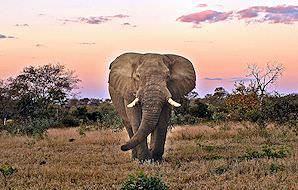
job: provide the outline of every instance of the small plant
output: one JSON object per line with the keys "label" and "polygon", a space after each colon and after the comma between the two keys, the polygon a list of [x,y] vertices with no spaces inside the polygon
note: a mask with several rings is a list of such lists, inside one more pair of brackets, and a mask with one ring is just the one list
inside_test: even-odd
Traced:
{"label": "small plant", "polygon": [[269,167],[269,170],[271,174],[276,173],[279,171],[283,171],[284,170],[284,166],[282,165],[277,164],[273,163],[271,163]]}
{"label": "small plant", "polygon": [[284,158],[290,153],[288,149],[284,147],[280,148],[281,149],[276,149],[272,147],[270,147],[264,146],[261,151],[259,151],[251,149],[247,149],[246,153],[243,157],[247,159],[251,159],[262,158],[266,157],[269,158]]}
{"label": "small plant", "polygon": [[227,166],[220,166],[216,168],[215,168],[214,172],[219,175],[221,175],[228,171],[229,167]]}
{"label": "small plant", "polygon": [[140,172],[134,175],[129,175],[129,176],[126,182],[125,181],[121,189],[122,190],[167,190],[169,189],[167,185],[164,183],[160,177],[161,176],[148,176],[142,171],[140,171]]}
{"label": "small plant", "polygon": [[207,145],[202,147],[204,151],[205,149],[207,152],[211,152],[215,150],[215,147],[212,145]]}
{"label": "small plant", "polygon": [[86,135],[86,127],[82,126],[78,128],[79,135],[82,137],[85,137]]}
{"label": "small plant", "polygon": [[232,127],[228,124],[230,123],[224,122],[223,126],[220,127],[220,130],[223,131],[229,131],[231,128]]}
{"label": "small plant", "polygon": [[176,159],[174,162],[175,169],[176,168],[180,168],[182,164],[180,160]]}
{"label": "small plant", "polygon": [[7,163],[5,163],[1,165],[0,168],[0,173],[3,175],[4,179],[4,186],[7,187],[8,183],[7,185],[8,181],[7,183],[7,177],[9,177],[15,173],[16,171],[16,169],[12,167],[12,166]]}
{"label": "small plant", "polygon": [[34,140],[28,140],[26,143],[26,144],[28,147],[28,148],[32,149],[30,148],[34,148],[33,147],[36,143],[37,142],[33,139]]}
{"label": "small plant", "polygon": [[239,143],[243,141],[243,136],[241,134],[237,134],[233,136],[232,139],[234,142],[238,142]]}

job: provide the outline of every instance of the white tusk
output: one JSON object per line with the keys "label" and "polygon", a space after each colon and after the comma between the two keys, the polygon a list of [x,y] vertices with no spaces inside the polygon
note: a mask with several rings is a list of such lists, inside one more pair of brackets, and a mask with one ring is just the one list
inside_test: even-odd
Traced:
{"label": "white tusk", "polygon": [[127,105],[127,107],[132,108],[133,107],[138,103],[139,99],[140,98],[135,98],[131,103]]}
{"label": "white tusk", "polygon": [[169,98],[168,101],[168,103],[175,107],[179,107],[182,105],[176,102],[171,98]]}

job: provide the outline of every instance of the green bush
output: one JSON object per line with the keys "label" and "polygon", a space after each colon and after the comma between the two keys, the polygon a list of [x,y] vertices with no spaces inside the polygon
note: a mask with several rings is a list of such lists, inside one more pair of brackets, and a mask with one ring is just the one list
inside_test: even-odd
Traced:
{"label": "green bush", "polygon": [[123,121],[117,113],[114,107],[111,103],[107,102],[104,102],[99,105],[101,106],[98,106],[97,111],[101,113],[101,118],[102,119],[98,120],[98,124],[99,124],[105,128],[111,128],[116,129],[120,128],[120,129],[124,127],[124,125]]}
{"label": "green bush", "polygon": [[212,114],[212,119],[215,121],[225,121],[227,117],[227,115],[225,113],[221,112],[216,112]]}
{"label": "green bush", "polygon": [[52,126],[51,120],[45,119],[35,119],[37,120],[27,121],[25,122],[20,125],[20,129],[19,133],[22,134],[30,135],[35,136],[42,136],[46,131],[46,130]]}
{"label": "green bush", "polygon": [[253,122],[257,122],[261,120],[262,118],[262,112],[261,114],[260,110],[256,109],[254,109],[247,111],[245,114],[245,118],[249,121]]}
{"label": "green bush", "polygon": [[189,106],[187,110],[190,115],[198,118],[204,118],[209,119],[211,117],[211,113],[209,109],[208,110],[208,105],[204,103],[203,103],[198,99],[194,100],[193,102],[189,104]]}
{"label": "green bush", "polygon": [[269,97],[265,99],[264,104],[262,110],[262,114],[264,115],[265,119],[272,122],[283,123],[287,123],[292,124],[297,126],[298,120],[298,95],[293,95],[281,96],[277,95],[275,96]]}
{"label": "green bush", "polygon": [[159,176],[147,176],[145,173],[141,171],[135,175],[129,175],[128,179],[124,183],[121,189],[122,190],[166,190],[170,189],[168,187],[162,180]]}
{"label": "green bush", "polygon": [[172,113],[170,120],[170,125],[194,125],[198,123],[199,123],[200,119],[197,117],[193,116],[189,114],[184,114],[186,115]]}
{"label": "green bush", "polygon": [[271,174],[277,173],[279,171],[284,171],[285,167],[282,165],[274,163],[271,163],[269,167],[269,170]]}
{"label": "green bush", "polygon": [[5,163],[1,165],[0,168],[0,172],[2,175],[4,179],[4,186],[6,190],[6,188],[9,189],[11,188],[8,188],[8,180],[7,178],[14,174],[17,170],[18,169],[16,169],[9,164],[7,163]]}
{"label": "green bush", "polygon": [[61,123],[63,127],[76,127],[80,125],[80,123],[81,123],[79,119],[75,117],[70,115],[67,115],[61,119]]}
{"label": "green bush", "polygon": [[289,149],[285,147],[283,147],[279,149],[277,149],[273,147],[264,146],[261,151],[259,151],[252,149],[248,149],[246,150],[246,154],[242,157],[248,159],[265,158],[263,157],[272,158],[283,158],[287,157],[290,153]]}
{"label": "green bush", "polygon": [[43,136],[46,132],[47,129],[57,125],[57,122],[51,119],[35,119],[33,120],[28,120],[15,122],[1,127],[1,130],[8,132],[10,134],[15,135],[20,134],[20,135],[39,136]]}

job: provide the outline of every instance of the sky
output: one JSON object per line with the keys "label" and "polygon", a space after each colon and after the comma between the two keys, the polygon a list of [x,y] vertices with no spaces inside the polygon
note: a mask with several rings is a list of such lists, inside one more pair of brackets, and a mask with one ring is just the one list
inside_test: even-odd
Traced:
{"label": "sky", "polygon": [[75,72],[82,81],[80,85],[80,97],[108,98],[108,82],[109,64],[119,55],[126,52],[148,53],[148,52],[177,54],[188,58],[194,65],[197,76],[196,90],[200,96],[213,92],[216,87],[222,86],[231,92],[235,81],[246,77],[248,64],[256,64],[264,68],[268,62],[275,62],[282,63],[285,69],[281,79],[270,89],[283,93],[298,93],[298,1],[294,0],[259,0],[240,1],[230,0],[217,1],[183,0],[149,0],[111,0],[107,1],[99,0],[29,0],[23,1],[17,0],[1,1],[0,12],[0,80],[19,74],[25,66],[53,63],[62,63]]}

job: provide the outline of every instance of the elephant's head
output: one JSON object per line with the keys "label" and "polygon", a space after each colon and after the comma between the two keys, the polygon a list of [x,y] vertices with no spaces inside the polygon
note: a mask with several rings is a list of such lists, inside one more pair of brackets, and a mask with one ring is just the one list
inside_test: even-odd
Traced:
{"label": "elephant's head", "polygon": [[120,148],[125,151],[133,148],[146,139],[149,134],[153,131],[157,124],[162,108],[166,104],[170,104],[173,106],[177,107],[181,106],[178,102],[182,96],[191,91],[195,86],[195,72],[192,63],[184,57],[173,55],[149,54],[126,53],[118,57],[110,66],[111,72],[110,71],[109,83],[125,100],[129,101],[126,106],[130,109],[135,106],[141,106],[142,114],[142,118],[140,126],[138,130],[130,140]]}

